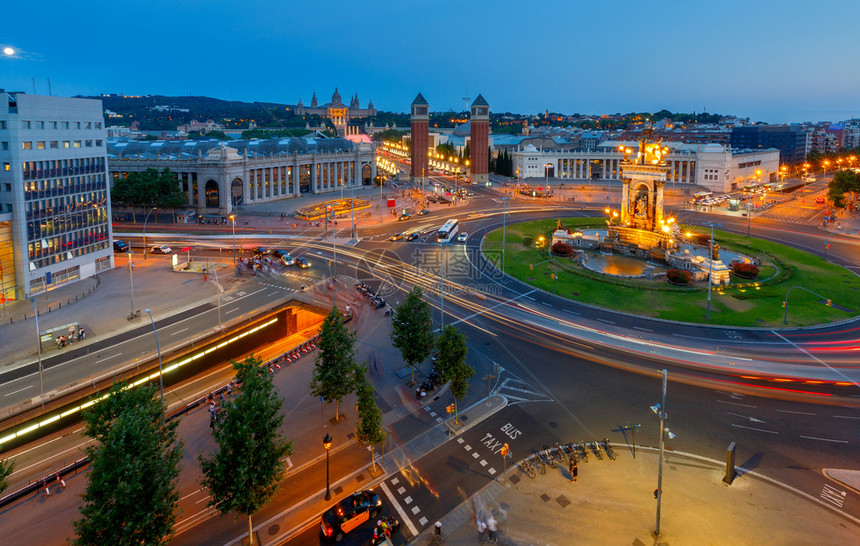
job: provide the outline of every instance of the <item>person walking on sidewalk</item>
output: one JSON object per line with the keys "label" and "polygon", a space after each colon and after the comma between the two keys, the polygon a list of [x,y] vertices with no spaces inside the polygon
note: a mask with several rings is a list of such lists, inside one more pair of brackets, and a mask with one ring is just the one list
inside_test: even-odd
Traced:
{"label": "person walking on sidewalk", "polygon": [[571,457],[569,466],[570,478],[571,482],[576,482],[578,475],[578,467],[576,461]]}
{"label": "person walking on sidewalk", "polygon": [[494,517],[490,516],[486,524],[488,532],[488,541],[492,543],[497,543],[497,538],[498,524]]}
{"label": "person walking on sidewalk", "polygon": [[477,519],[478,539],[480,544],[483,544],[485,540],[485,535],[487,530],[487,526],[482,519],[481,520],[479,516]]}

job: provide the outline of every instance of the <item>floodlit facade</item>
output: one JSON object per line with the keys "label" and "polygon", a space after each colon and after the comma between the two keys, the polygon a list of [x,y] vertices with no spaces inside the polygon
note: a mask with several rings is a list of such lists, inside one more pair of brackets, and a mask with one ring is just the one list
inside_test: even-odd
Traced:
{"label": "floodlit facade", "polygon": [[[91,277],[114,266],[111,245],[110,203],[102,103],[98,100],[31,95],[0,89],[0,214],[0,256],[2,267],[2,295],[8,299],[25,298],[48,291],[64,284]],[[12,267],[8,266],[10,248]]]}

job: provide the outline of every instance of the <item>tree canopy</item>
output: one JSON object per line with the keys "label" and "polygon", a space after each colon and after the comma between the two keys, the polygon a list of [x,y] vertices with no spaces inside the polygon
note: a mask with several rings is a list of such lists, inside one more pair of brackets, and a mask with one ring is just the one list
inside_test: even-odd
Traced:
{"label": "tree canopy", "polygon": [[357,365],[355,358],[355,334],[348,330],[338,309],[333,307],[324,320],[320,330],[320,337],[315,358],[315,365],[310,390],[312,395],[321,397],[327,403],[336,402],[336,413],[335,420],[339,420],[339,411],[338,406],[344,397],[354,391],[354,369]]}
{"label": "tree canopy", "polygon": [[432,328],[432,318],[429,305],[423,300],[421,287],[414,286],[404,301],[396,310],[393,322],[392,342],[395,347],[400,349],[403,359],[410,368],[412,375],[412,382],[414,382],[414,366],[424,361],[430,354],[433,349],[434,339]]}
{"label": "tree canopy", "polygon": [[860,192],[860,176],[852,170],[841,170],[835,173],[832,180],[828,184],[828,197],[833,201],[835,208],[844,208],[846,205],[845,194]]}
{"label": "tree canopy", "polygon": [[455,399],[455,421],[459,423],[458,410],[458,402],[466,396],[470,385],[469,380],[474,374],[475,370],[465,362],[468,351],[465,335],[453,326],[449,325],[444,327],[436,343],[438,353],[436,368],[443,381],[450,382],[451,391]]}
{"label": "tree canopy", "polygon": [[142,172],[129,172],[126,177],[115,180],[111,192],[111,198],[113,202],[122,204],[131,207],[147,206],[169,209],[183,206],[186,202],[186,197],[179,184],[177,177],[168,168],[160,172],[154,168],[149,168]]}
{"label": "tree canopy", "polygon": [[182,443],[177,441],[176,422],[164,423],[164,405],[156,396],[157,388],[151,384],[128,390],[126,383],[117,383],[110,389],[109,397],[92,406],[84,412],[85,434],[98,442],[86,449],[92,463],[81,509],[82,519],[74,522],[76,536],[73,543],[80,545],[114,544],[119,545],[164,543],[172,534],[176,516],[175,508],[179,498],[175,485],[182,453]]}
{"label": "tree canopy", "polygon": [[282,400],[277,394],[271,375],[261,364],[261,359],[251,355],[241,362],[232,362],[240,388],[235,396],[226,400],[212,432],[219,450],[210,457],[199,456],[203,476],[202,484],[213,494],[208,506],[216,508],[222,515],[234,512],[248,516],[249,536],[253,536],[251,516],[272,498],[285,467],[282,459],[292,453],[292,444],[278,431],[284,419],[281,413]]}
{"label": "tree canopy", "polygon": [[385,434],[382,428],[382,413],[376,402],[376,397],[374,389],[367,379],[366,366],[357,366],[354,370],[354,382],[356,386],[357,402],[357,408],[359,419],[356,429],[356,438],[362,443],[370,447],[372,461],[375,466],[373,451],[374,446],[385,439]]}
{"label": "tree canopy", "polygon": [[14,469],[15,463],[8,459],[0,460],[0,494],[7,489],[9,485],[7,479],[12,473]]}

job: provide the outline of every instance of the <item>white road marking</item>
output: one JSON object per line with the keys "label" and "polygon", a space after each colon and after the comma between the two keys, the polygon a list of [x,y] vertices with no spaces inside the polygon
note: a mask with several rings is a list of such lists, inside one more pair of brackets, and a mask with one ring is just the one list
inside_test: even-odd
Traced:
{"label": "white road marking", "polygon": [[407,504],[411,504],[413,499],[412,498],[411,496],[408,496],[404,498],[404,503]]}
{"label": "white road marking", "polygon": [[402,486],[397,490],[398,494],[402,495],[406,491],[405,487],[402,487]]}
{"label": "white road marking", "polygon": [[491,468],[488,469],[488,473],[489,472],[491,476],[496,474],[496,473],[495,469],[491,467]]}
{"label": "white road marking", "polygon": [[840,490],[828,484],[825,484],[820,494],[820,498],[833,504],[840,508],[843,506],[847,493],[846,491]]}
{"label": "white road marking", "polygon": [[124,353],[119,353],[106,357],[98,359],[98,360],[102,361],[111,359],[122,355]]}
{"label": "white road marking", "polygon": [[740,428],[757,431],[766,433],[775,434],[779,434],[779,432],[761,429],[734,424],[730,425],[733,427]]}
{"label": "white road marking", "polygon": [[487,461],[482,459],[480,462],[481,466],[484,467],[488,465]]}
{"label": "white road marking", "polygon": [[653,332],[653,330],[641,327],[635,326],[631,327],[634,329],[636,329],[641,331],[652,332]]}
{"label": "white road marking", "polygon": [[238,307],[233,309],[225,311],[224,314],[229,314],[235,312],[239,310],[239,308]]}
{"label": "white road marking", "polygon": [[195,502],[195,504],[198,504],[207,501],[210,497],[210,495],[207,495],[207,496],[200,500]]}
{"label": "white road marking", "polygon": [[476,452],[475,451],[472,455],[474,459],[478,459],[480,456],[480,454]]}
{"label": "white road marking", "polygon": [[565,312],[578,316],[580,316],[580,313],[567,309],[562,309],[563,312]]}
{"label": "white road marking", "polygon": [[396,477],[392,479],[391,482],[392,485],[397,485],[399,482],[399,478]]}
{"label": "white road marking", "polygon": [[[413,536],[417,536],[419,534],[417,529],[405,512],[398,501],[392,494],[385,483],[381,481],[380,487],[389,499],[390,503],[395,509]],[[392,480],[392,484],[394,484],[394,480]]]}
{"label": "white road marking", "polygon": [[757,408],[757,406],[727,401],[720,400],[716,400],[717,403],[721,403],[739,406],[753,408]]}
{"label": "white road marking", "polygon": [[849,416],[837,415],[832,416],[835,418],[850,419],[860,419],[860,416]]}
{"label": "white road marking", "polygon": [[183,332],[188,330],[189,328],[188,329],[187,327],[170,334],[172,336],[177,335]]}
{"label": "white road marking", "polygon": [[463,444],[464,443],[464,439],[462,437],[458,437],[457,440],[457,441],[459,444]]}
{"label": "white road marking", "polygon": [[794,414],[801,415],[808,415],[812,416],[816,415],[815,413],[807,412],[796,411],[784,410],[777,409],[776,411],[782,413]]}
{"label": "white road marking", "polygon": [[464,446],[464,449],[467,451],[469,451],[473,448],[468,444]]}
{"label": "white road marking", "polygon": [[181,501],[198,493],[204,490],[204,488],[202,488],[195,491],[193,492],[180,498],[180,502]]}
{"label": "white road marking", "polygon": [[411,512],[414,514],[412,515],[416,515],[420,512],[420,508],[418,506],[414,506],[411,510]]}
{"label": "white road marking", "polygon": [[548,303],[549,302],[542,301],[541,303],[544,305],[551,307],[553,307],[552,304]]}
{"label": "white road marking", "polygon": [[538,301],[534,298],[529,296],[524,296],[525,298],[530,300],[533,301]]}
{"label": "white road marking", "polygon": [[3,396],[10,396],[28,389],[33,387],[33,385],[29,385],[27,386],[12,392],[6,394]]}
{"label": "white road marking", "polygon": [[429,521],[427,518],[422,516],[419,522],[420,525],[425,526]]}
{"label": "white road marking", "polygon": [[749,420],[750,422],[761,423],[765,423],[765,421],[754,418],[755,417],[747,416],[743,415],[732,412],[727,412],[727,414]]}
{"label": "white road marking", "polygon": [[610,324],[616,324],[615,322],[607,320],[601,318],[597,318],[596,320],[602,322]]}
{"label": "white road marking", "polygon": [[850,442],[843,440],[832,439],[817,437],[815,437],[800,435],[801,439],[802,438],[813,440],[814,440],[837,443],[847,444]]}
{"label": "white road marking", "polygon": [[444,420],[440,417],[436,417],[436,422],[442,423],[441,422]]}

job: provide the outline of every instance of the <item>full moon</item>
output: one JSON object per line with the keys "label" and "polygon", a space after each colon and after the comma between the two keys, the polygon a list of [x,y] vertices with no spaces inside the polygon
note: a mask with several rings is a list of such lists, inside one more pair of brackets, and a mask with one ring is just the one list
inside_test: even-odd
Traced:
{"label": "full moon", "polygon": [[10,47],[6,47],[4,48],[3,49],[3,53],[10,56],[14,54],[14,49]]}

